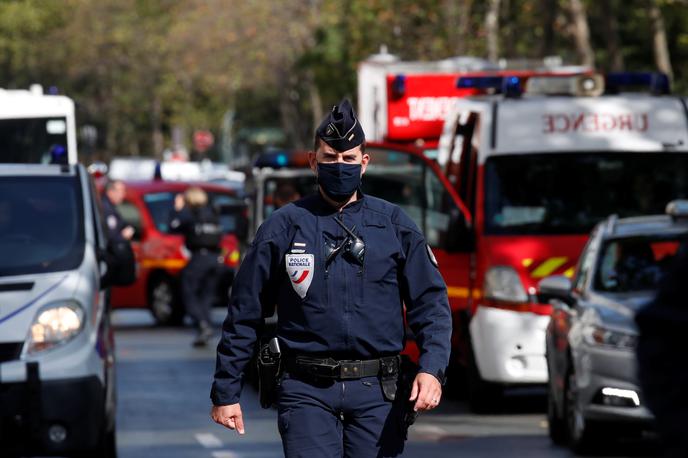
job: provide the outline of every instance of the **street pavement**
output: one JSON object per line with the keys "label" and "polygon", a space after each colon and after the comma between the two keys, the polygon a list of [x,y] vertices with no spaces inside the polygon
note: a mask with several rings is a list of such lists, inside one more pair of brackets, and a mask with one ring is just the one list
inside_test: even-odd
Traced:
{"label": "street pavement", "polygon": [[[242,405],[247,433],[242,437],[213,423],[209,417],[210,406],[209,393],[215,361],[215,344],[201,350],[190,347],[194,334],[191,328],[157,328],[147,311],[116,311],[113,318],[116,328],[118,397],[117,439],[120,458],[204,458],[270,458],[283,456],[276,421],[276,411],[260,409],[255,391],[248,386],[242,395]],[[506,399],[502,412],[494,415],[474,415],[469,413],[464,401],[445,399],[435,411],[421,415],[410,432],[404,457],[436,458],[452,457],[566,457],[573,456],[568,450],[552,445],[547,436],[544,393],[532,390],[525,392],[512,392]],[[607,445],[604,456],[651,456],[657,452],[651,444],[631,442]],[[225,312],[216,309],[214,316],[218,328]]]}

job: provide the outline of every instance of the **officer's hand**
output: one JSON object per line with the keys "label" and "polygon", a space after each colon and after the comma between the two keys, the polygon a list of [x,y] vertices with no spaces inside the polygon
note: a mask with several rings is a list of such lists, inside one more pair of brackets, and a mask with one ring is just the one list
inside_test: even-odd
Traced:
{"label": "officer's hand", "polygon": [[432,375],[427,373],[419,372],[414,380],[409,401],[415,401],[414,410],[417,411],[421,411],[434,409],[440,402],[442,391],[441,385],[438,379]]}
{"label": "officer's hand", "polygon": [[135,232],[135,229],[131,226],[126,226],[126,227],[122,229],[121,234],[123,238],[127,240],[131,240]]}
{"label": "officer's hand", "polygon": [[241,408],[239,403],[222,406],[213,406],[211,412],[211,418],[217,423],[231,430],[236,430],[241,435],[245,434]]}

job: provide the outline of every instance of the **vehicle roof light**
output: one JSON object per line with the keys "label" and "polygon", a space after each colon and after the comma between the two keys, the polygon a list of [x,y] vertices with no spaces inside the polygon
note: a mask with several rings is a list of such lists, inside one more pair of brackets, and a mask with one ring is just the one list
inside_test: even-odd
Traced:
{"label": "vehicle roof light", "polygon": [[534,76],[529,78],[526,83],[526,93],[533,94],[560,95],[583,96],[598,96],[602,94],[605,88],[604,79],[600,74],[582,74],[580,75],[564,75]]}
{"label": "vehicle roof light", "polygon": [[516,76],[477,76],[475,77],[460,77],[457,81],[456,86],[460,89],[482,89],[486,90],[491,89],[498,93],[502,93],[508,97],[519,97],[523,92],[520,78]]}
{"label": "vehicle roof light", "polygon": [[392,97],[396,99],[402,98],[406,92],[406,76],[403,74],[399,74],[394,77],[391,85]]}
{"label": "vehicle roof light", "polygon": [[609,73],[606,77],[606,85],[609,92],[613,93],[617,93],[624,88],[648,88],[652,94],[661,95],[670,94],[670,81],[666,74],[658,72],[617,72],[615,73]]}
{"label": "vehicle roof light", "polygon": [[668,203],[666,207],[665,213],[669,215],[674,219],[688,219],[688,200],[675,200]]}

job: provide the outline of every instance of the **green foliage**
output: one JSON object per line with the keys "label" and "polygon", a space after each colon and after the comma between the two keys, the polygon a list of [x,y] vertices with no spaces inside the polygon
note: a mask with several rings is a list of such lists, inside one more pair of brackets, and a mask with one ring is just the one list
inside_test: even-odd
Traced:
{"label": "green foliage", "polygon": [[[384,46],[404,60],[436,60],[462,53],[484,57],[486,50],[485,18],[488,2],[473,0],[259,0],[0,0],[0,87],[15,88],[37,83],[56,87],[76,99],[80,124],[89,123],[99,127],[99,145],[105,154],[160,154],[160,137],[169,145],[173,125],[190,135],[196,128],[219,131],[224,114],[233,109],[239,126],[282,126],[291,136],[293,144],[307,145],[321,111],[346,96],[355,100],[357,64]],[[502,58],[539,58],[549,54],[560,55],[566,63],[578,63],[572,35],[569,0],[502,0],[499,15],[499,47]],[[610,44],[611,30],[618,40],[622,64],[629,70],[655,69],[650,22],[646,11],[649,0],[585,1],[595,57],[600,69],[609,69],[616,52]],[[664,19],[677,90],[688,90],[688,8],[683,0],[658,0]]]}

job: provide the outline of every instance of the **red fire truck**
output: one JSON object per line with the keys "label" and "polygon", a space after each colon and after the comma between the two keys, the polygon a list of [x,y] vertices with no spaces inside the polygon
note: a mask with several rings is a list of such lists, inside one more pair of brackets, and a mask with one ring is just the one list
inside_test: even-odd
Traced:
{"label": "red fire truck", "polygon": [[[454,314],[454,361],[468,368],[469,399],[474,410],[489,409],[505,386],[543,384],[548,380],[544,338],[552,309],[538,299],[537,282],[548,275],[561,274],[573,277],[574,286],[585,281],[576,269],[579,255],[594,224],[611,214],[622,216],[662,213],[667,201],[688,196],[688,117],[684,98],[668,95],[668,80],[660,74],[618,74],[603,76],[590,74],[573,76],[524,77],[502,76],[462,78],[457,85],[491,94],[460,99],[447,117],[437,157],[460,200],[466,204],[472,224],[468,231],[468,243],[439,265],[449,286],[449,295]],[[650,92],[623,92],[634,86],[648,86]]]}

